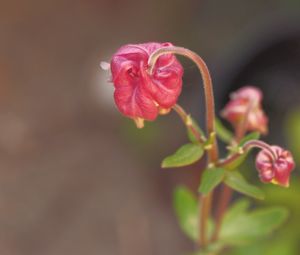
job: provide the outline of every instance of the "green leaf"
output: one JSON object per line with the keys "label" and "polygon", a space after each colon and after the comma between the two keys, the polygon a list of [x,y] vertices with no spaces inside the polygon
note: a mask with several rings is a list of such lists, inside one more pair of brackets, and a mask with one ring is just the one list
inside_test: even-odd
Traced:
{"label": "green leaf", "polygon": [[203,148],[201,144],[196,144],[190,143],[184,145],[177,150],[174,154],[165,158],[162,163],[162,168],[166,168],[177,167],[186,166],[194,163],[200,159],[202,158],[204,152]]}
{"label": "green leaf", "polygon": [[224,182],[227,185],[233,189],[241,193],[254,198],[259,199],[264,199],[264,195],[263,191],[259,188],[255,186],[248,183],[242,175],[238,172],[231,172],[227,171]]}
{"label": "green leaf", "polygon": [[221,168],[209,168],[204,171],[202,176],[201,183],[199,188],[199,192],[200,192],[204,195],[208,194],[208,193],[221,183],[225,175],[225,170]]}
{"label": "green leaf", "polygon": [[248,199],[242,198],[244,199],[240,199],[231,206],[227,211],[224,217],[223,221],[225,222],[229,222],[234,221],[236,217],[237,217],[241,214],[245,213],[250,206],[250,202]]}
{"label": "green leaf", "polygon": [[252,219],[256,221],[260,227],[258,232],[261,234],[266,235],[270,233],[280,226],[288,217],[289,214],[287,209],[282,207],[273,207],[271,208],[259,209],[255,211],[250,214],[251,218]]}
{"label": "green leaf", "polygon": [[249,204],[246,202],[242,202],[238,202],[229,209],[225,215],[220,233],[220,241],[226,244],[235,245],[239,245],[244,244],[255,241],[264,237],[270,234],[282,224],[286,220],[288,213],[286,209],[281,207],[275,207],[260,209],[255,210],[250,212],[246,211]]}
{"label": "green leaf", "polygon": [[196,241],[198,238],[198,205],[197,200],[193,193],[186,188],[184,187],[177,187],[174,193],[173,202],[173,203],[175,210],[175,212],[179,222],[179,224],[183,232],[191,239]]}
{"label": "green leaf", "polygon": [[253,132],[246,135],[246,136],[242,138],[239,144],[240,147],[244,145],[247,142],[251,140],[256,140],[260,138],[260,133],[258,132]]}
{"label": "green leaf", "polygon": [[220,139],[221,140],[226,143],[230,143],[234,137],[231,131],[230,131],[224,126],[220,120],[221,119],[216,118],[215,120],[215,124],[216,132],[218,136]]}
{"label": "green leaf", "polygon": [[[195,196],[191,191],[184,187],[177,187],[174,192],[173,197],[173,205],[175,210],[176,216],[179,222],[180,227],[185,234],[192,240],[196,242],[198,241],[199,231],[199,217],[200,219],[199,210],[200,207],[199,202]],[[208,237],[210,238],[213,232],[214,226],[213,222],[211,218],[208,219],[207,227]]]}
{"label": "green leaf", "polygon": [[[194,128],[197,132],[201,134],[202,137],[205,137],[205,135],[203,131],[199,126],[195,120],[191,117],[190,116],[190,120],[192,121],[192,124]],[[191,130],[187,128],[187,133],[189,140],[193,143],[198,143],[197,137],[195,136],[193,132],[191,132]]]}

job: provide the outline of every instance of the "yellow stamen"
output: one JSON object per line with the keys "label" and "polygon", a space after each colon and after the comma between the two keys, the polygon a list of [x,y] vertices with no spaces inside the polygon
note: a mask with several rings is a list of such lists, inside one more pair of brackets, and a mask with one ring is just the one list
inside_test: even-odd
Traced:
{"label": "yellow stamen", "polygon": [[144,127],[144,119],[137,117],[132,119],[134,120],[134,121],[138,129],[139,128],[140,129]]}
{"label": "yellow stamen", "polygon": [[167,108],[159,108],[159,114],[164,115],[169,113],[171,109],[172,108],[165,109]]}

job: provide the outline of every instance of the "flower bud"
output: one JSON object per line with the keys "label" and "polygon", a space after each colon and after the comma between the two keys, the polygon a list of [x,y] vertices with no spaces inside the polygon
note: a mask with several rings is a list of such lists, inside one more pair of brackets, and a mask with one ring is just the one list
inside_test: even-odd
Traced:
{"label": "flower bud", "polygon": [[115,88],[114,97],[116,104],[121,113],[142,123],[144,119],[151,121],[155,119],[159,113],[167,113],[170,108],[175,105],[178,98],[181,92],[182,84],[183,69],[181,65],[173,54],[166,54],[159,57],[154,67],[152,76],[148,72],[148,60],[150,55],[157,49],[164,47],[172,46],[172,43],[156,43],[155,42],[140,44],[131,44],[123,46],[114,54],[110,63],[113,83]]}
{"label": "flower bud", "polygon": [[238,90],[230,95],[230,100],[221,113],[221,116],[231,123],[237,129],[242,123],[246,123],[245,124],[246,131],[257,131],[263,134],[266,134],[268,130],[267,123],[268,125],[268,119],[262,109],[261,103],[262,99],[262,92],[257,88],[251,86],[247,86]]}
{"label": "flower bud", "polygon": [[294,169],[295,165],[292,155],[290,152],[278,146],[270,146],[270,150],[274,152],[272,154],[267,150],[264,149],[259,152],[256,158],[256,167],[259,173],[259,176],[262,182],[277,184],[281,186],[288,187],[289,185],[289,177],[292,170]]}

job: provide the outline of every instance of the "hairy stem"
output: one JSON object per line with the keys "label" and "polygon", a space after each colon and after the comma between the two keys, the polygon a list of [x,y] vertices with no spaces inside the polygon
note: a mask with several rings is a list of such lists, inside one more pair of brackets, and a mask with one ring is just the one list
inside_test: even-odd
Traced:
{"label": "hairy stem", "polygon": [[259,148],[265,150],[270,156],[274,160],[276,160],[277,156],[267,143],[264,142],[259,140],[253,140],[246,142],[240,149],[240,151],[235,153],[224,159],[219,161],[216,165],[219,166],[225,166],[231,163],[241,156],[242,154],[247,153],[250,149],[255,148]]}
{"label": "hairy stem", "polygon": [[[184,56],[192,60],[196,64],[199,69],[202,76],[203,82],[203,86],[205,95],[206,113],[206,119],[207,137],[209,137],[211,133],[215,133],[215,121],[214,123],[215,115],[215,108],[213,90],[211,77],[207,66],[201,57],[194,52],[188,49],[181,47],[172,46],[168,47],[164,47],[157,50],[150,55],[148,62],[149,69],[149,73],[152,74],[155,67],[156,62],[161,55],[168,54],[176,54]],[[214,145],[212,149],[208,153],[209,158],[209,162],[216,162],[218,158],[218,149],[216,141],[214,141]]]}
{"label": "hairy stem", "polygon": [[[215,108],[213,90],[212,82],[210,74],[206,64],[200,56],[194,52],[188,49],[181,47],[172,46],[168,47],[161,48],[152,53],[148,61],[149,69],[149,73],[152,74],[155,67],[155,63],[160,56],[166,54],[176,54],[184,56],[192,60],[197,66],[201,74],[203,81],[203,85],[205,97],[206,113],[206,121],[207,137],[211,137],[211,134],[215,134]],[[211,212],[211,207],[213,194],[211,193],[206,196],[200,196],[201,201],[200,216],[199,229],[200,227],[199,236],[199,245],[205,247],[208,242],[206,237],[207,231],[207,222]],[[216,139],[214,139],[212,144],[212,148],[208,152],[208,160],[207,165],[214,163],[218,161],[218,148]]]}

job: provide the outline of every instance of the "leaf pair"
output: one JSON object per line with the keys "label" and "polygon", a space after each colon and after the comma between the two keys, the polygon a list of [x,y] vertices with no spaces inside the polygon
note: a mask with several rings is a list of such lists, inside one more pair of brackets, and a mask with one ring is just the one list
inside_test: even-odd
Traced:
{"label": "leaf pair", "polygon": [[[245,178],[237,171],[234,172],[228,171],[222,168],[209,168],[204,171],[202,177],[200,186],[198,191],[204,195],[206,195],[210,192],[221,183],[224,181],[225,184],[230,187],[234,190],[245,195],[258,199],[264,199],[264,195],[263,191],[259,188],[247,182]],[[170,166],[174,167],[175,166],[179,166],[179,162],[192,162],[187,160],[187,158],[183,157],[179,157],[179,161],[177,157],[173,158],[175,156],[171,156],[165,159],[163,163],[163,167]],[[190,151],[190,155],[196,154],[197,148],[196,151]],[[198,153],[197,160],[198,160],[199,155]],[[180,156],[180,151],[179,154]]]}
{"label": "leaf pair", "polygon": [[264,199],[264,194],[262,190],[255,186],[247,182],[245,178],[238,172],[233,172],[220,168],[211,168],[205,170],[202,176],[201,185],[200,183],[199,192],[206,196],[210,192],[223,181],[226,185],[230,187],[234,190],[238,192],[257,199]]}
{"label": "leaf pair", "polygon": [[[198,142],[194,134],[188,129],[188,135],[191,142],[182,146],[173,154],[165,158],[161,164],[162,168],[167,168],[180,167],[190,165],[196,162],[201,159],[204,153],[204,145]],[[216,120],[216,128],[218,136],[222,138],[223,140],[228,142],[232,141],[233,137],[231,133],[223,126],[219,120]],[[247,153],[238,158],[225,167],[230,170],[231,170],[236,168],[243,163],[246,158],[247,154]],[[237,149],[242,146],[248,141],[259,138],[259,132],[253,132],[244,137],[236,148]],[[203,132],[194,120],[192,119],[193,127],[203,136]]]}

